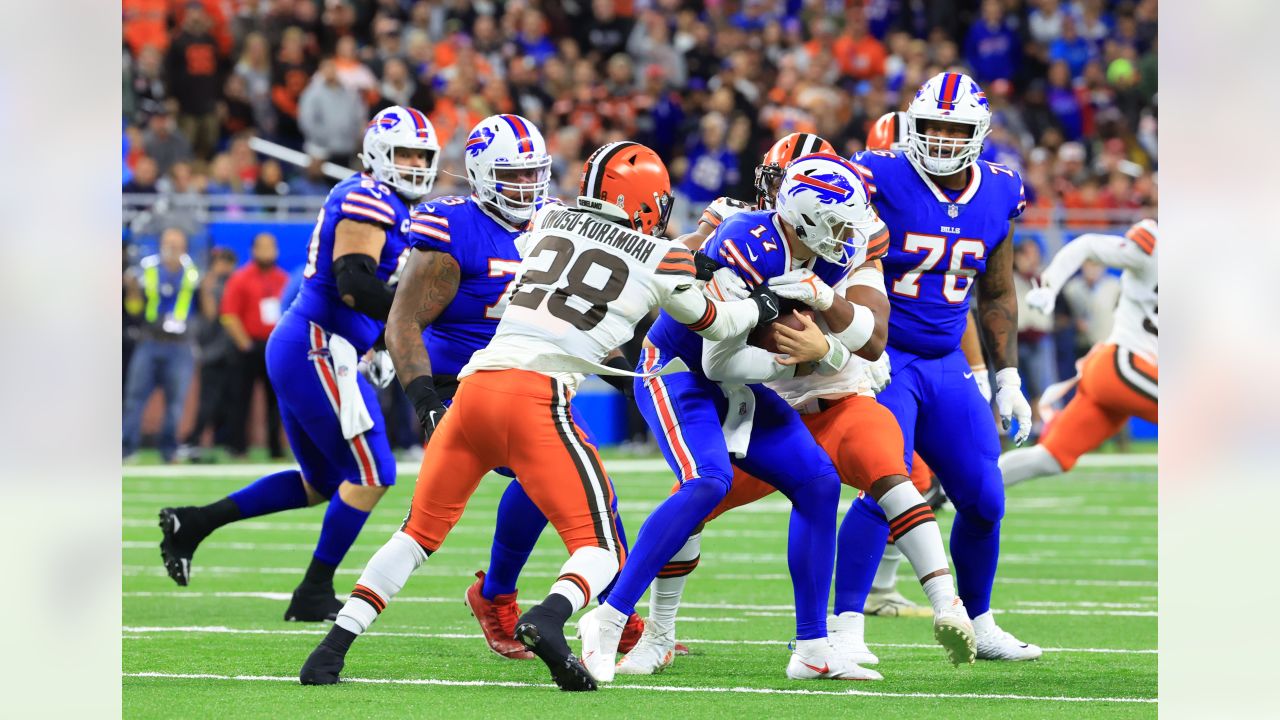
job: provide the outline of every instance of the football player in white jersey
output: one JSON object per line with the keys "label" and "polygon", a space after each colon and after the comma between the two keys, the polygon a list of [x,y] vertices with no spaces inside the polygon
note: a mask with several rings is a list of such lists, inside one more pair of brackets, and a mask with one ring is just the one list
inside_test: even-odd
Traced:
{"label": "football player in white jersey", "polygon": [[1042,413],[1074,385],[1076,394],[1061,413],[1051,420],[1038,445],[1002,454],[999,463],[1006,487],[1034,477],[1059,474],[1071,469],[1083,454],[1092,450],[1117,432],[1130,417],[1140,417],[1152,423],[1158,423],[1158,232],[1156,220],[1145,219],[1131,227],[1123,237],[1091,233],[1080,236],[1062,247],[1041,275],[1041,286],[1028,292],[1026,300],[1031,308],[1051,315],[1059,291],[1087,258],[1122,270],[1120,298],[1111,335],[1088,352],[1076,377],[1050,388],[1041,399]]}
{"label": "football player in white jersey", "polygon": [[611,491],[597,451],[572,419],[570,401],[584,372],[620,374],[600,361],[630,337],[638,321],[658,306],[705,338],[729,338],[777,317],[777,298],[765,289],[748,299],[722,303],[707,300],[696,283],[693,254],[680,245],[659,238],[671,210],[670,180],[665,166],[651,149],[628,141],[602,146],[586,161],[576,208],[546,207],[534,216],[525,244],[518,282],[492,342],[463,368],[453,405],[434,433],[423,460],[411,508],[402,527],[369,561],[333,628],[307,660],[299,674],[302,684],[335,684],[353,639],[365,632],[416,569],[441,547],[482,477],[492,467],[512,468],[530,497],[555,527],[571,554],[545,600],[524,613],[516,627],[516,637],[549,666],[553,679],[564,691],[596,690],[596,681],[570,650],[563,632],[563,623],[611,581],[624,560],[609,513]]}

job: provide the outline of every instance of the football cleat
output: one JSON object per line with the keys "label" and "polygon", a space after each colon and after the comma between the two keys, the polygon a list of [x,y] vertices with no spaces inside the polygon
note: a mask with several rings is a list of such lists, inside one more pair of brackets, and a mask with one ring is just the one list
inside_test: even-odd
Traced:
{"label": "football cleat", "polygon": [[515,639],[515,628],[521,613],[519,606],[516,601],[517,593],[501,594],[488,601],[483,595],[482,591],[485,575],[484,571],[476,571],[477,580],[465,591],[464,601],[473,617],[478,621],[485,639],[493,652],[508,659],[535,659],[535,654],[531,652],[519,641]]}
{"label": "football cleat", "polygon": [[633,612],[624,626],[622,634],[618,644],[618,653],[624,655],[634,648],[644,634],[646,626],[645,622],[638,614]]}
{"label": "football cleat", "polygon": [[648,628],[637,643],[616,665],[616,674],[649,675],[663,671],[673,663],[675,652],[674,639],[670,636],[662,636]]}
{"label": "football cleat", "polygon": [[991,610],[973,619],[976,638],[976,658],[984,660],[1021,661],[1038,659],[1042,654],[1041,648],[1032,644],[1025,643],[995,624]]}
{"label": "football cleat", "polygon": [[310,622],[335,621],[338,613],[344,604],[335,597],[332,583],[321,585],[308,583],[304,581],[293,592],[290,603],[284,614],[284,621]]}
{"label": "football cleat", "polygon": [[931,475],[929,488],[922,494],[930,509],[936,512],[941,510],[950,501],[936,475]]}
{"label": "football cleat", "polygon": [[163,563],[169,576],[180,586],[187,586],[190,578],[192,557],[203,537],[194,537],[192,531],[191,513],[197,511],[195,507],[174,508],[170,507],[159,511],[159,522],[163,536],[160,545]]}
{"label": "football cleat", "polygon": [[612,682],[615,674],[618,647],[623,631],[623,626],[614,624],[602,616],[606,606],[599,606],[582,616],[578,622],[578,635],[582,642],[582,660],[587,669],[598,682]]}
{"label": "football cleat", "polygon": [[789,660],[786,672],[788,678],[794,680],[813,680],[822,679],[845,680],[883,680],[882,675],[874,670],[861,667],[835,648],[824,638],[818,652],[802,652],[798,643]]}
{"label": "football cleat", "polygon": [[972,664],[976,656],[976,648],[975,631],[960,598],[955,598],[952,604],[934,616],[934,637],[945,650],[948,658],[953,665]]}
{"label": "football cleat", "polygon": [[309,656],[300,670],[299,678],[301,685],[331,685],[337,683],[345,662],[344,653],[322,642]]}
{"label": "football cleat", "polygon": [[594,691],[598,689],[596,680],[580,660],[571,652],[563,631],[563,624],[553,618],[540,605],[536,605],[518,619],[515,630],[515,637],[530,651],[546,664],[556,685],[563,691]]}
{"label": "football cleat", "polygon": [[873,588],[868,595],[864,605],[864,614],[882,617],[932,617],[933,613],[929,607],[919,605],[899,593],[896,589],[882,590],[877,590]]}
{"label": "football cleat", "polygon": [[861,613],[849,611],[837,615],[829,615],[827,619],[828,638],[832,646],[854,663],[872,665],[878,664],[878,657],[871,652],[865,642],[864,628],[865,616]]}

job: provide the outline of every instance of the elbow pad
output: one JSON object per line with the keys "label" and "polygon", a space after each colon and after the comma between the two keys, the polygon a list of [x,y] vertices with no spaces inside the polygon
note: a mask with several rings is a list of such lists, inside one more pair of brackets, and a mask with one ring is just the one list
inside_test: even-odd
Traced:
{"label": "elbow pad", "polygon": [[383,321],[387,319],[394,296],[394,289],[377,278],[377,263],[372,257],[362,254],[348,254],[340,257],[333,261],[332,267],[340,297],[350,296],[354,300],[353,308],[376,320]]}

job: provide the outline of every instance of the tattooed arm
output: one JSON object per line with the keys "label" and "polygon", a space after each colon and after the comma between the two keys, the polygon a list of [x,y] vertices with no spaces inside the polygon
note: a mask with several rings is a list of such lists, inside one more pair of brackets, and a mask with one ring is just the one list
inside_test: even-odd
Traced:
{"label": "tattooed arm", "polygon": [[439,316],[452,300],[458,288],[460,269],[455,259],[446,253],[414,249],[411,253],[404,269],[387,319],[386,342],[400,382],[407,389],[409,384],[419,377],[431,375],[431,363],[421,336],[425,328]]}
{"label": "tattooed arm", "polygon": [[978,285],[977,311],[985,344],[991,353],[997,369],[1017,367],[1017,330],[1018,314],[1017,301],[1013,279],[1013,223],[1010,223],[1007,237],[993,249]]}

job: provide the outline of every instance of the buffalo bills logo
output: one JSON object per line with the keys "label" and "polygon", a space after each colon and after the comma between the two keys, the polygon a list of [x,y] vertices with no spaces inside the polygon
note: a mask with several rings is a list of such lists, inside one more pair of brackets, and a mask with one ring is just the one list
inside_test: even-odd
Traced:
{"label": "buffalo bills logo", "polygon": [[989,104],[985,94],[977,85],[976,83],[971,83],[971,93],[978,103],[981,106],[989,109]]}
{"label": "buffalo bills logo", "polygon": [[481,127],[470,135],[464,148],[469,156],[475,156],[490,146],[495,138],[494,132],[489,127]]}
{"label": "buffalo bills logo", "polygon": [[367,129],[377,128],[383,132],[393,129],[400,121],[400,116],[389,113],[385,115],[377,117],[368,124]]}
{"label": "buffalo bills logo", "polygon": [[855,190],[847,177],[836,173],[825,173],[803,174],[797,173],[791,177],[794,184],[788,190],[787,195],[795,195],[803,191],[813,191],[819,196],[819,201],[825,204],[838,204],[846,202],[855,194]]}

